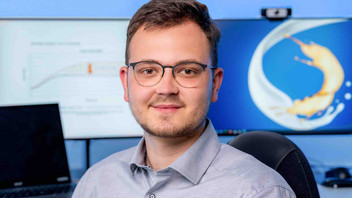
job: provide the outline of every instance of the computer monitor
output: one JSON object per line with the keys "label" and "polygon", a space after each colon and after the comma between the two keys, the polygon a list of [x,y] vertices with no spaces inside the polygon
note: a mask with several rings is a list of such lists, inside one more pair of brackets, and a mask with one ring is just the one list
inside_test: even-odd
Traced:
{"label": "computer monitor", "polygon": [[338,18],[334,19],[291,19],[283,21],[255,20],[217,20],[216,22],[223,34],[218,48],[219,58],[219,67],[224,68],[224,77],[218,101],[212,104],[208,114],[219,134],[234,134],[254,130],[260,130],[275,131],[286,134],[326,134],[351,133],[352,127],[351,83],[352,79],[352,40],[350,34],[352,30],[352,23],[350,19]]}
{"label": "computer monitor", "polygon": [[[288,133],[349,133],[352,128],[351,108],[351,70],[350,45],[351,19],[290,19],[282,22],[273,22],[266,20],[216,20],[223,35],[219,45],[219,66],[225,69],[224,80],[219,95],[219,100],[210,107],[209,115],[220,135],[251,130],[267,130]],[[142,136],[143,131],[131,114],[128,103],[124,101],[122,87],[119,77],[119,68],[125,64],[125,47],[128,19],[0,19],[0,105],[18,105],[52,103],[59,103],[65,139],[136,137]],[[329,66],[329,70],[306,64],[317,60],[329,62],[320,66]],[[315,47],[317,51],[312,60],[301,46],[306,46],[305,50]],[[329,55],[319,56],[321,50]],[[310,102],[315,105],[306,105]]]}
{"label": "computer monitor", "polygon": [[112,137],[130,137],[142,135],[142,131],[130,112],[128,104],[123,98],[123,91],[119,76],[119,68],[125,65],[125,48],[127,27],[130,20],[124,19],[0,19],[0,105],[18,105],[52,103],[59,103],[65,139],[105,138]]}

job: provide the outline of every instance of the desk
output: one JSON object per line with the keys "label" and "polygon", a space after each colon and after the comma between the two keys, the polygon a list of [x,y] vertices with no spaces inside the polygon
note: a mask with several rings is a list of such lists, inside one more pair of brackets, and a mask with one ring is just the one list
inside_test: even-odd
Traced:
{"label": "desk", "polygon": [[318,185],[318,190],[321,198],[352,198],[352,187],[348,187],[334,188],[323,186],[319,184]]}

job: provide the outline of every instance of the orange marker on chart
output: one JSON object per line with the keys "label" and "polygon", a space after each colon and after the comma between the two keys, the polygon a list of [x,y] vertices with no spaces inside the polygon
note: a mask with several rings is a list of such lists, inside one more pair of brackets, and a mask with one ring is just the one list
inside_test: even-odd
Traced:
{"label": "orange marker on chart", "polygon": [[92,74],[92,65],[90,63],[88,66],[88,73],[91,74]]}

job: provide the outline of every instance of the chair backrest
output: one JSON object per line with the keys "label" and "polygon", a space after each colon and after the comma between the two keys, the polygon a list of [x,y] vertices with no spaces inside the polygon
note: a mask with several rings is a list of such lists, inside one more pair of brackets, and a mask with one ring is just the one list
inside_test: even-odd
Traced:
{"label": "chair backrest", "polygon": [[291,186],[297,197],[312,198],[319,198],[319,194],[316,182],[311,168],[306,158],[301,150],[291,141],[287,138],[277,133],[264,131],[257,131],[255,132],[250,132],[244,133],[236,137],[228,143],[230,145],[253,156],[263,163],[277,171],[287,182]]}

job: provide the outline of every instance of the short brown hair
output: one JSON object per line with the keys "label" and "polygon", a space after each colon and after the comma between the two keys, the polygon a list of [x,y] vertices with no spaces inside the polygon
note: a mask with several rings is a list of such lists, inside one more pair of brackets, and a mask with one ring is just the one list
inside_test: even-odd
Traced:
{"label": "short brown hair", "polygon": [[162,28],[166,28],[178,25],[186,21],[190,21],[194,22],[199,25],[204,32],[209,42],[210,50],[210,54],[213,66],[217,66],[217,61],[218,57],[217,52],[217,46],[221,36],[221,34],[219,30],[210,17],[207,6],[194,0],[152,0],[146,4],[141,7],[134,15],[131,20],[128,27],[127,34],[126,48],[125,55],[125,59],[126,65],[128,65],[129,55],[129,45],[132,38],[137,31],[141,26],[145,25],[145,29],[153,27]]}

